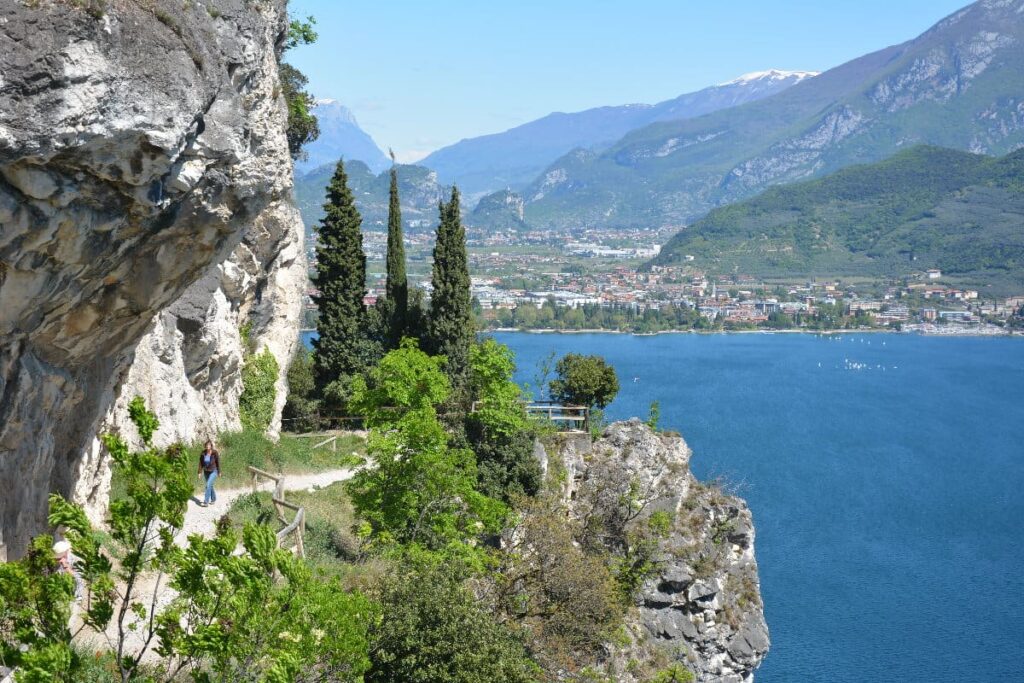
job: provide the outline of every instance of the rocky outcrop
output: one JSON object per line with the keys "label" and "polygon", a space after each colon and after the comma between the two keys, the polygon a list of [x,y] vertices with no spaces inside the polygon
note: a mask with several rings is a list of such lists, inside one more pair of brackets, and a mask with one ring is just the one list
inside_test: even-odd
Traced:
{"label": "rocky outcrop", "polygon": [[565,471],[563,493],[572,515],[591,514],[595,495],[623,496],[624,490],[638,502],[636,521],[660,511],[668,514],[672,526],[659,544],[654,570],[642,586],[629,617],[629,645],[614,652],[607,666],[615,679],[627,683],[648,679],[638,674],[635,663],[676,660],[695,673],[698,681],[721,683],[749,683],[769,648],[768,631],[763,612],[754,546],[754,528],[751,515],[744,501],[696,480],[689,469],[691,452],[683,439],[676,434],[656,433],[637,419],[610,425],[595,443],[585,434],[563,437],[552,454],[544,454],[544,464],[555,456]]}
{"label": "rocky outcrop", "polygon": [[203,3],[71,3],[44,0],[34,3],[6,3],[0,10],[0,481],[8,493],[0,500],[0,529],[11,553],[18,554],[44,523],[47,493],[55,490],[101,506],[108,474],[94,437],[104,421],[115,428],[122,423],[121,408],[134,394],[144,395],[162,419],[161,439],[193,439],[206,431],[235,426],[242,346],[239,329],[251,322],[253,343],[270,347],[284,367],[294,344],[303,269],[301,227],[291,203],[291,165],[284,133],[285,113],[278,86],[277,59],[286,31],[285,1],[214,0]]}

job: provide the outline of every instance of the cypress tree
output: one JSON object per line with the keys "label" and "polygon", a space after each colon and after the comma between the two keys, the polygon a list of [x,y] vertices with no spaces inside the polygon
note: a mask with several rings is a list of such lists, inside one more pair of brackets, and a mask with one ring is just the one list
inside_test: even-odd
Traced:
{"label": "cypress tree", "polygon": [[353,194],[349,188],[343,163],[340,159],[327,190],[326,212],[320,226],[316,273],[314,281],[319,293],[313,298],[319,309],[318,338],[314,342],[314,376],[317,395],[326,399],[327,404],[336,407],[343,399],[348,379],[365,368],[367,340],[364,330],[366,314],[364,303],[366,271],[366,258],[362,247],[361,218],[355,206]]}
{"label": "cypress tree", "polygon": [[407,333],[408,305],[408,288],[398,186],[397,168],[392,167],[390,174],[390,186],[386,267],[386,299],[388,303],[386,310],[389,315],[387,337],[388,348],[397,349],[402,337]]}
{"label": "cypress tree", "polygon": [[439,209],[440,219],[433,256],[432,289],[428,327],[428,349],[431,353],[445,355],[449,361],[445,369],[452,380],[454,390],[465,386],[469,365],[469,350],[476,336],[471,308],[470,281],[464,229],[461,223],[458,190],[454,187],[448,204],[441,202]]}

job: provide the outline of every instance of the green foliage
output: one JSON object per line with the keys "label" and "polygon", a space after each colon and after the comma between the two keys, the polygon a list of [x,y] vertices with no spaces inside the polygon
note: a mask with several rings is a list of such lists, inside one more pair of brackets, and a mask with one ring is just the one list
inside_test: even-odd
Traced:
{"label": "green foliage", "polygon": [[693,683],[695,680],[694,674],[685,668],[682,664],[675,662],[668,667],[658,672],[650,683]]}
{"label": "green foliage", "polygon": [[262,353],[247,355],[242,370],[243,391],[239,400],[239,406],[241,421],[244,428],[259,432],[267,431],[273,418],[276,398],[276,384],[280,366],[268,347]]}
{"label": "green foliage", "polygon": [[313,355],[303,346],[296,351],[287,373],[288,396],[282,415],[283,429],[294,432],[308,432],[318,428],[316,416],[320,408],[315,393]]}
{"label": "green foliage", "polygon": [[457,575],[444,567],[413,572],[404,572],[389,578],[380,591],[381,618],[372,631],[372,667],[366,676],[367,683],[478,683],[485,681],[508,683],[524,683],[540,680],[538,668],[530,659],[520,639],[508,627],[497,622],[462,584]]}
{"label": "green foliage", "polygon": [[470,348],[470,387],[473,400],[473,411],[467,416],[466,430],[469,441],[476,455],[478,474],[478,488],[485,494],[509,503],[524,495],[534,495],[540,488],[542,475],[539,461],[533,456],[534,429],[527,419],[521,389],[512,379],[515,369],[512,351],[490,338]]}
{"label": "green foliage", "polygon": [[282,62],[279,66],[279,75],[281,91],[287,105],[287,124],[286,135],[290,153],[294,160],[302,157],[302,147],[318,138],[320,131],[317,118],[311,111],[315,105],[315,98],[305,89],[308,83],[308,78],[298,70],[289,64]]}
{"label": "green foliage", "polygon": [[461,222],[458,188],[453,188],[449,202],[440,204],[440,221],[433,255],[432,288],[428,326],[425,348],[433,354],[445,356],[447,360],[446,372],[451,379],[457,400],[464,398],[459,395],[465,387],[469,369],[469,350],[475,338],[475,326],[471,305],[470,282],[464,227]]}
{"label": "green foliage", "polygon": [[[19,666],[18,681],[171,681],[189,675],[195,681],[246,680],[282,683],[331,680],[358,683],[369,666],[367,630],[377,617],[374,607],[360,594],[344,590],[339,583],[314,577],[304,562],[278,547],[272,530],[249,523],[243,531],[244,553],[236,553],[237,539],[229,524],[220,526],[215,538],[190,537],[187,549],[173,543],[191,490],[183,448],[176,447],[131,453],[121,438],[105,434],[103,440],[125,481],[125,497],[110,504],[110,538],[117,566],[104,552],[82,509],[55,495],[50,498],[50,526],[63,528],[74,552],[76,574],[85,587],[80,617],[85,627],[111,638],[112,652],[95,661],[71,647],[70,605],[75,593],[75,578],[57,568],[48,534],[35,538],[25,559],[0,565],[0,663]],[[131,403],[130,415],[148,445],[159,423],[138,398]],[[159,591],[168,579],[176,597],[157,612]],[[157,664],[145,667],[141,663],[148,652],[155,655]]]}
{"label": "green foliage", "polygon": [[388,224],[386,263],[386,290],[384,299],[388,304],[387,329],[387,346],[389,350],[398,347],[403,336],[408,334],[407,324],[409,297],[405,258],[397,168],[392,168],[390,174]]}
{"label": "green foliage", "polygon": [[353,408],[363,415],[370,430],[367,450],[377,466],[361,470],[350,482],[349,491],[355,508],[367,523],[366,535],[376,544],[413,544],[432,550],[441,550],[453,545],[474,544],[482,532],[497,533],[500,529],[505,507],[475,490],[476,465],[472,451],[449,447],[448,436],[438,418],[437,409],[449,396],[450,384],[442,369],[444,359],[429,356],[417,348],[415,341],[405,339],[400,348],[385,355],[378,366],[370,371],[368,381],[359,376],[353,383]]}
{"label": "green foliage", "polygon": [[602,357],[594,355],[584,355],[569,353],[559,360],[556,366],[557,378],[550,382],[549,389],[553,399],[568,405],[579,405],[604,409],[613,399],[620,389],[615,371]]}
{"label": "green foliage", "polygon": [[847,168],[820,179],[772,188],[752,199],[717,209],[673,238],[652,263],[661,264],[680,263],[686,254],[695,257],[694,267],[720,273],[737,271],[759,276],[792,277],[815,273],[850,276],[899,277],[936,267],[949,274],[966,275],[1007,288],[1007,283],[1024,284],[1024,234],[1018,229],[1024,213],[1024,191],[1019,180],[1024,170],[1024,153],[1019,151],[998,159],[934,147],[916,147],[874,164]]}
{"label": "green foliage", "polygon": [[74,597],[74,579],[67,574],[59,571],[51,549],[53,538],[45,534],[33,539],[26,557],[18,562],[0,563],[0,664],[9,667],[21,667],[20,681],[32,683],[47,681],[71,681],[70,675],[75,668],[74,654],[70,647],[71,634],[68,628],[71,601]]}
{"label": "green foliage", "polygon": [[365,597],[344,591],[338,583],[315,579],[303,562],[286,550],[277,549],[273,533],[267,526],[248,524],[243,531],[245,554],[234,553],[237,541],[233,531],[223,527],[214,539],[192,537],[171,584],[179,595],[159,617],[160,654],[206,663],[217,680],[254,680],[279,682],[332,680],[358,682],[369,665],[367,630],[376,613]]}
{"label": "green foliage", "polygon": [[318,35],[314,28],[316,21],[313,16],[308,16],[305,21],[298,19],[290,20],[288,34],[285,45],[285,50],[290,50],[300,45],[311,44],[318,40]]}
{"label": "green foliage", "polygon": [[[308,78],[299,70],[287,63],[279,62],[279,75],[280,89],[286,103],[288,115],[286,134],[290,153],[293,159],[298,159],[303,157],[302,147],[318,138],[320,133],[318,121],[311,111],[315,105],[315,98],[305,89],[308,84]],[[283,51],[289,50],[298,46],[315,42],[319,38],[313,27],[317,21],[311,15],[304,21],[297,19],[290,21]]]}
{"label": "green foliage", "polygon": [[603,552],[587,552],[577,541],[578,530],[556,494],[547,493],[525,502],[519,523],[512,537],[516,541],[506,547],[499,577],[499,606],[511,617],[522,623],[531,635],[531,650],[546,671],[553,672],[577,667],[581,664],[596,661],[604,651],[605,644],[621,622],[624,610],[619,591]]}
{"label": "green foliage", "polygon": [[364,370],[375,354],[365,333],[367,318],[364,304],[366,271],[366,259],[362,245],[361,220],[348,185],[343,161],[339,161],[328,189],[328,200],[325,207],[326,214],[320,225],[317,252],[317,270],[314,281],[319,293],[313,297],[319,310],[318,337],[314,342],[314,375],[317,394],[329,408],[339,409],[347,402],[352,378]]}
{"label": "green foliage", "polygon": [[661,413],[659,401],[653,401],[650,405],[648,418],[646,422],[647,426],[653,431],[657,431]]}

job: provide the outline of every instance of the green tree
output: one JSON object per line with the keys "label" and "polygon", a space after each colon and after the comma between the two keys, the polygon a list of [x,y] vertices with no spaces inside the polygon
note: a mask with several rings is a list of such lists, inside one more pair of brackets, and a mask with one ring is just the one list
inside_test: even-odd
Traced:
{"label": "green tree", "polygon": [[339,160],[327,192],[327,201],[318,236],[316,275],[313,279],[319,293],[313,297],[319,310],[318,337],[314,342],[314,374],[317,394],[328,407],[339,408],[347,401],[350,380],[365,368],[372,355],[366,333],[366,312],[364,301],[366,290],[366,258],[362,247],[361,219],[348,184],[343,162]]}
{"label": "green tree", "polygon": [[316,417],[319,407],[315,394],[315,384],[313,370],[313,355],[304,345],[300,345],[293,358],[287,373],[288,394],[282,417],[283,427],[290,431],[301,432],[310,431],[318,428]]}
{"label": "green tree", "polygon": [[470,356],[473,409],[467,416],[466,432],[476,456],[478,475],[478,487],[481,492],[509,503],[522,495],[535,495],[540,488],[542,476],[540,464],[533,454],[535,431],[527,418],[521,389],[512,379],[515,369],[512,351],[491,338],[471,347]]}
{"label": "green tree", "polygon": [[450,392],[450,383],[443,370],[444,358],[429,356],[418,349],[414,340],[405,339],[399,349],[387,353],[366,379],[358,377],[354,380],[352,406],[363,415],[370,430],[367,449],[376,466],[361,470],[347,485],[354,507],[367,524],[363,534],[379,545],[410,544],[433,551],[448,550],[460,552],[459,544],[473,543],[482,532],[495,533],[499,531],[505,513],[504,506],[476,491],[476,464],[472,451],[449,447],[448,435],[438,418],[437,407],[446,401]]}
{"label": "green tree", "polygon": [[[286,135],[291,156],[295,159],[303,157],[302,147],[319,137],[320,132],[317,118],[311,111],[315,104],[315,98],[305,89],[309,79],[300,71],[288,63],[279,62],[279,79],[282,95],[285,100],[288,112]],[[315,20],[312,16],[305,21],[297,20],[291,21],[284,47],[286,51],[303,44],[314,43],[318,37],[313,27]]]}
{"label": "green tree", "polygon": [[521,641],[509,627],[499,623],[462,584],[455,572],[444,568],[435,568],[416,572],[405,572],[388,578],[382,588],[380,598],[382,617],[373,630],[371,650],[372,667],[366,676],[366,683],[478,683],[482,681],[509,683],[524,683],[540,680],[538,667],[530,660]]}
{"label": "green tree", "polygon": [[592,408],[604,409],[612,401],[619,390],[619,385],[615,371],[601,356],[569,353],[559,360],[556,366],[556,378],[549,383],[550,394],[553,399],[565,404],[580,405]]}
{"label": "green tree", "polygon": [[[359,682],[369,665],[367,630],[377,613],[363,595],[344,591],[338,583],[313,577],[303,561],[277,546],[274,534],[267,526],[248,525],[243,532],[244,553],[236,553],[237,540],[229,525],[221,525],[212,540],[193,535],[183,550],[174,542],[192,488],[184,449],[153,449],[152,437],[159,423],[137,396],[129,405],[129,413],[147,449],[131,454],[121,438],[105,434],[103,440],[126,483],[126,496],[110,504],[110,544],[117,559],[116,570],[82,509],[55,494],[50,497],[49,525],[63,529],[77,559],[75,569],[83,584],[81,626],[105,637],[112,647],[113,680],[169,683],[186,675],[197,681],[230,680],[276,683],[326,681]],[[76,581],[58,568],[51,549],[52,537],[43,535],[33,540],[28,556],[17,563],[0,564],[0,664],[18,666],[18,682],[77,681],[95,668],[72,646],[69,622]],[[175,596],[166,607],[158,607],[168,584]]]}
{"label": "green tree", "polygon": [[362,674],[369,668],[367,631],[377,612],[363,595],[345,591],[338,580],[315,578],[304,562],[285,549],[277,549],[273,531],[268,526],[249,523],[243,531],[244,554],[235,553],[238,538],[228,524],[220,527],[214,539],[192,537],[171,583],[178,595],[158,619],[161,651],[168,657],[168,668],[190,671],[199,680],[209,680],[201,670],[207,668],[220,680],[298,683],[318,681],[363,682]]}
{"label": "green tree", "polygon": [[469,350],[474,340],[475,330],[471,306],[470,281],[464,229],[461,223],[458,188],[453,188],[449,202],[440,204],[440,221],[433,255],[432,288],[427,343],[426,347],[431,354],[445,356],[447,360],[446,372],[451,379],[456,394],[460,393],[465,387],[469,366]]}
{"label": "green tree", "polygon": [[397,348],[403,336],[407,335],[407,325],[409,297],[405,258],[397,169],[392,167],[390,178],[387,249],[386,258],[386,291],[385,300],[388,304],[387,347],[391,349]]}

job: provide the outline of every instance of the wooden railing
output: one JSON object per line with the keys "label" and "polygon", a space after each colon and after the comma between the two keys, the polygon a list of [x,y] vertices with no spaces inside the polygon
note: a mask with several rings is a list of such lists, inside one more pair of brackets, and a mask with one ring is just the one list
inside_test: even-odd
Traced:
{"label": "wooden railing", "polygon": [[[278,520],[285,526],[276,533],[276,545],[280,548],[289,535],[295,535],[295,552],[301,558],[305,557],[304,550],[305,512],[303,507],[287,502],[284,498],[285,493],[284,484],[285,480],[283,475],[270,473],[253,466],[247,466],[252,476],[252,492],[257,492],[260,478],[271,480],[275,482],[275,488],[271,498]],[[291,523],[286,519],[284,511],[286,509],[296,512]]]}

